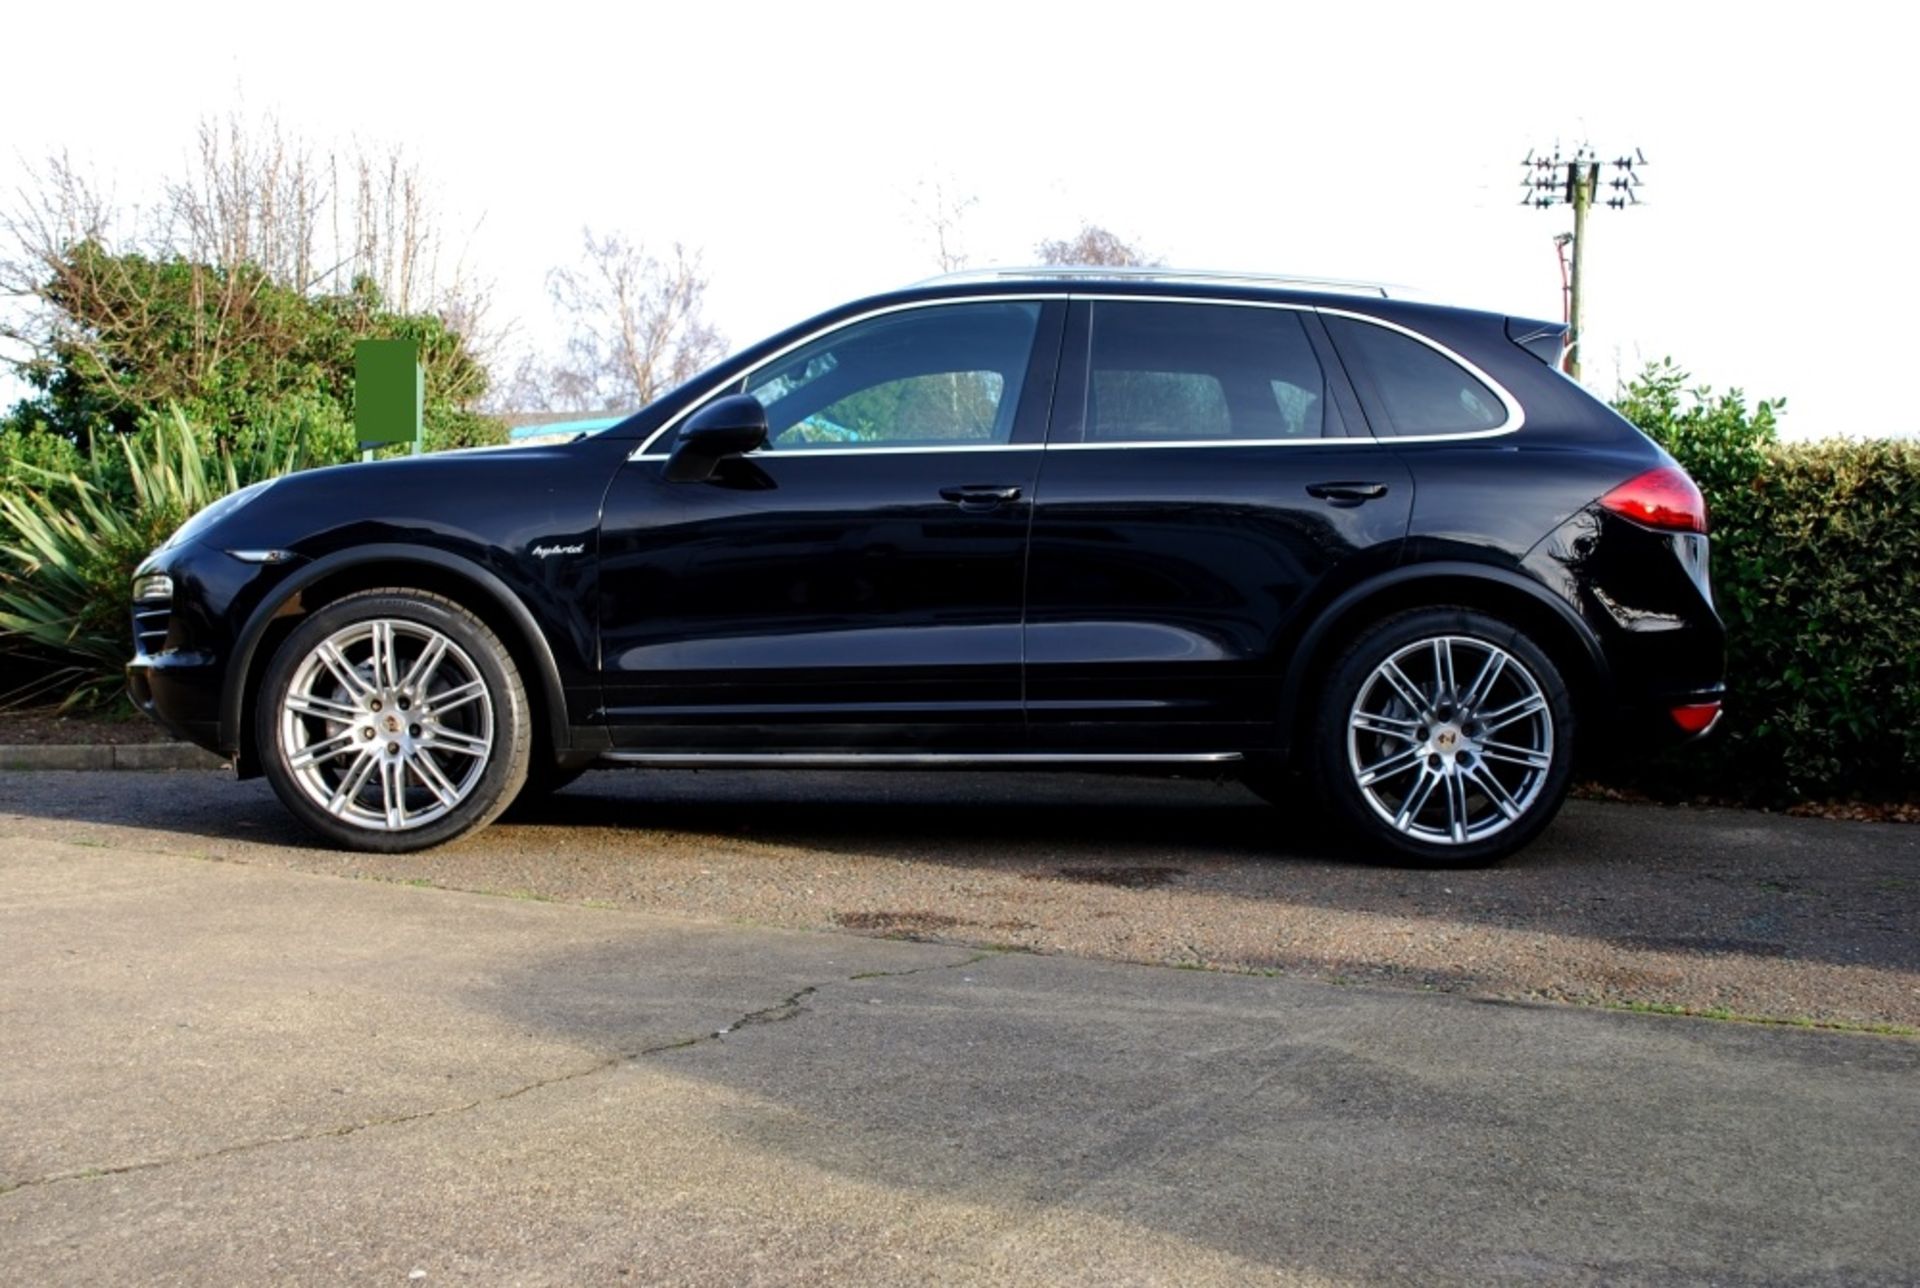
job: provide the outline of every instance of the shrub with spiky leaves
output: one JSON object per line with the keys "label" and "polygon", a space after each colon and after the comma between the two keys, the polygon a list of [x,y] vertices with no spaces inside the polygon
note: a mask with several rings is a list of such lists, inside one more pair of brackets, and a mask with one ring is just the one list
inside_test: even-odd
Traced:
{"label": "shrub with spiky leaves", "polygon": [[30,486],[0,494],[0,635],[11,648],[44,662],[41,675],[0,698],[18,704],[62,695],[64,707],[104,705],[119,696],[124,666],[133,653],[128,601],[132,574],[139,562],[192,514],[240,487],[304,466],[306,430],[300,423],[256,435],[243,451],[217,444],[176,409],[95,452],[83,468],[63,473],[35,466],[19,467]]}

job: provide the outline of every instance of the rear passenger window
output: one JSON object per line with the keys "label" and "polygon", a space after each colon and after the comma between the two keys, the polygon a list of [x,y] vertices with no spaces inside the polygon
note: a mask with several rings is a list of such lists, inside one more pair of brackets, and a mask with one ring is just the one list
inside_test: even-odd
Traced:
{"label": "rear passenger window", "polygon": [[1506,423],[1509,414],[1499,397],[1483,382],[1436,349],[1404,333],[1382,326],[1338,316],[1324,317],[1345,361],[1361,366],[1369,376],[1388,423],[1374,426],[1378,432],[1401,436],[1462,434],[1494,430]]}
{"label": "rear passenger window", "polygon": [[1236,306],[1102,300],[1093,305],[1085,442],[1094,443],[1181,442],[1317,438],[1323,433],[1327,395],[1325,379],[1298,314],[1289,310]]}

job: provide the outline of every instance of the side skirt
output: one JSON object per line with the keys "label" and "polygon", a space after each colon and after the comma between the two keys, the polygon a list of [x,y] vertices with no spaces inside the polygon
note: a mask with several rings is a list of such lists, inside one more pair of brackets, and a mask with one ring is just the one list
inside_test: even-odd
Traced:
{"label": "side skirt", "polygon": [[598,763],[655,768],[880,768],[910,766],[991,768],[1052,766],[1070,769],[1075,766],[1224,764],[1242,761],[1242,752],[1149,753],[893,753],[839,752],[741,753],[656,753],[640,751],[602,752]]}

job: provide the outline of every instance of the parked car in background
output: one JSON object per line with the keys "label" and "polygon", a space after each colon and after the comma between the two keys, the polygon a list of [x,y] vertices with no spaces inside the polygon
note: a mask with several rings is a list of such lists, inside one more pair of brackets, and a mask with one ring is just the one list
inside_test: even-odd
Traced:
{"label": "parked car in background", "polygon": [[1409,302],[1361,285],[1090,268],[962,275],[842,306],[740,353],[612,427],[567,443],[402,459],[299,473],[237,493],[196,516],[143,564],[134,585],[133,697],[169,728],[268,778],[291,812],[337,844],[389,853],[440,844],[489,822],[521,794],[554,790],[588,767],[1087,767],[1241,773],[1261,789],[1298,770],[1363,851],[1427,864],[1485,863],[1538,836],[1563,801],[1576,758],[1625,746],[1637,755],[1710,728],[1721,704],[1723,632],[1709,595],[1705,505],[1686,474],[1659,448],[1556,370],[1560,325]]}

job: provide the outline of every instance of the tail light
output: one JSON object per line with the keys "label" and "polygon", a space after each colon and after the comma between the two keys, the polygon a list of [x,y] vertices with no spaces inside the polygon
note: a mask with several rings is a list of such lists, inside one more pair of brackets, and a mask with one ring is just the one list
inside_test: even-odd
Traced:
{"label": "tail light", "polygon": [[1599,503],[1608,510],[1646,526],[1670,531],[1706,533],[1708,529],[1707,508],[1702,494],[1688,475],[1676,465],[1666,465],[1649,470],[1618,486],[1603,496]]}
{"label": "tail light", "polygon": [[1691,735],[1701,733],[1712,727],[1721,714],[1721,702],[1696,703],[1675,706],[1670,709],[1670,716],[1683,732]]}

